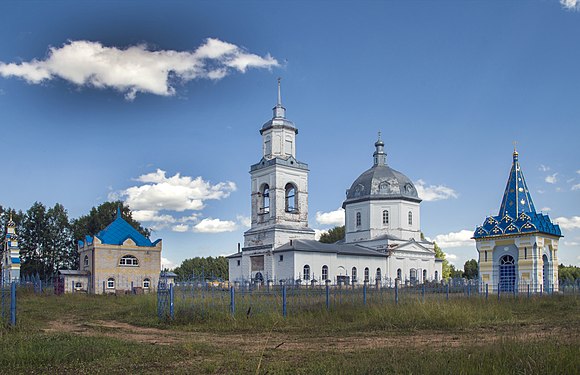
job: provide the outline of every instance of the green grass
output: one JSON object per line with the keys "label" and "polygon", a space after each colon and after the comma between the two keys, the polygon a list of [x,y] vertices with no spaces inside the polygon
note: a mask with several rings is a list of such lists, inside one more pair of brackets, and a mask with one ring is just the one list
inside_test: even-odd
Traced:
{"label": "green grass", "polygon": [[[268,309],[255,300],[252,312],[247,316],[247,309],[241,302],[235,318],[225,309],[211,312],[207,307],[203,313],[179,305],[177,320],[170,322],[159,322],[156,316],[156,299],[154,295],[134,296],[89,296],[85,295],[37,296],[31,293],[20,293],[18,303],[18,327],[0,329],[0,373],[61,373],[65,374],[134,373],[254,373],[260,365],[260,373],[281,374],[420,373],[529,374],[534,373],[571,374],[580,373],[580,298],[568,296],[495,300],[457,298],[447,301],[428,297],[424,303],[414,298],[402,299],[398,306],[393,303],[333,306],[330,312],[319,306],[290,311],[285,320],[278,309]],[[161,334],[180,335],[180,340],[166,345],[155,345],[115,334],[115,329],[98,326],[97,321],[125,322],[135,326],[162,329]],[[90,333],[46,331],[52,321],[68,322],[86,328]],[[435,338],[442,334],[448,341],[414,345],[412,340],[424,335]],[[391,340],[374,349],[372,342],[377,337]],[[361,341],[350,342],[349,338],[367,338],[370,344],[358,346]],[[240,345],[239,337],[252,337]],[[298,345],[290,349],[285,347],[291,343]],[[271,332],[275,338],[265,340]],[[280,341],[286,344],[276,348]]]}

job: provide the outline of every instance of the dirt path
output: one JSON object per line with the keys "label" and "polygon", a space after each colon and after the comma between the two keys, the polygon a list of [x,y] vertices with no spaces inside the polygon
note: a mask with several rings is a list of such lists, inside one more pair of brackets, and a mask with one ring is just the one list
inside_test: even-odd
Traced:
{"label": "dirt path", "polygon": [[454,333],[439,331],[402,332],[398,331],[362,332],[358,335],[323,337],[308,337],[272,332],[265,342],[265,333],[253,334],[240,334],[187,332],[140,327],[116,321],[93,321],[85,323],[75,323],[72,318],[50,322],[44,332],[63,332],[89,336],[105,336],[130,341],[160,345],[169,345],[188,342],[207,344],[223,348],[239,348],[247,352],[261,351],[265,348],[281,350],[350,351],[394,347],[417,347],[446,348],[477,344],[484,344],[509,339],[528,342],[534,340],[557,336],[568,336],[572,339],[580,333],[576,330],[566,330],[561,327],[550,327],[543,325],[516,327],[500,327],[493,329],[479,329],[464,333]]}

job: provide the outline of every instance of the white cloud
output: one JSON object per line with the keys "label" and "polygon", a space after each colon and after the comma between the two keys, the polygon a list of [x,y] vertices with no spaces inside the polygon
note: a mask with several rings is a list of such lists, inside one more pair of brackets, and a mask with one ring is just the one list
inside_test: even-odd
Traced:
{"label": "white cloud", "polygon": [[341,226],[345,224],[345,211],[343,208],[339,208],[333,211],[327,212],[322,212],[320,211],[316,212],[316,220],[320,225],[324,225]]}
{"label": "white cloud", "polygon": [[572,191],[580,190],[580,184],[575,184],[577,185],[573,185],[571,188]]}
{"label": "white cloud", "polygon": [[214,233],[231,232],[236,230],[237,226],[235,222],[231,221],[224,221],[217,219],[205,218],[197,224],[193,226],[193,231],[200,233]]}
{"label": "white cloud", "polygon": [[414,183],[417,190],[419,196],[422,200],[427,201],[432,201],[443,200],[451,198],[457,198],[458,196],[457,192],[451,188],[443,185],[431,185],[427,186],[423,180],[420,179]]}
{"label": "white cloud", "polygon": [[558,181],[557,176],[558,173],[553,173],[555,174],[549,175],[545,178],[545,182],[552,184],[554,184]]}
{"label": "white cloud", "polygon": [[315,239],[316,241],[320,240],[321,235],[329,232],[326,230],[314,229],[315,233]]}
{"label": "white cloud", "polygon": [[130,206],[132,210],[145,211],[150,211],[145,215],[155,215],[150,212],[158,212],[162,210],[167,210],[181,212],[188,210],[199,210],[203,209],[205,200],[217,200],[228,197],[230,193],[236,190],[236,185],[232,182],[223,182],[213,185],[205,180],[201,177],[192,178],[188,176],[182,176],[178,173],[170,177],[165,176],[166,172],[159,169],[155,172],[140,176],[137,180],[143,185],[130,187],[122,191],[109,194],[109,198],[114,199],[120,199],[124,198],[126,203]]}
{"label": "white cloud", "polygon": [[176,224],[178,225],[174,225],[171,229],[175,232],[187,232],[189,229],[189,225],[185,224]]}
{"label": "white cloud", "polygon": [[168,96],[175,94],[174,82],[185,82],[195,79],[204,79],[219,80],[233,71],[244,73],[249,68],[271,68],[279,65],[276,59],[268,54],[263,57],[250,53],[238,46],[213,38],[209,38],[194,51],[176,51],[172,50],[150,51],[145,44],[121,48],[104,46],[99,42],[81,40],[68,42],[61,47],[50,47],[48,55],[44,60],[34,59],[28,62],[14,63],[0,62],[0,76],[22,78],[33,85],[54,79],[60,78],[79,86],[86,86],[98,88],[112,88],[124,93],[127,100],[133,100],[138,93],[148,93],[157,95]]}
{"label": "white cloud", "polygon": [[243,226],[249,228],[251,227],[251,218],[246,216],[240,215],[239,214],[236,218],[239,223]]}
{"label": "white cloud", "polygon": [[547,212],[551,211],[551,208],[549,207],[544,207],[539,210],[542,212]]}
{"label": "white cloud", "polygon": [[563,244],[567,246],[580,246],[580,242],[570,241],[572,242],[564,241]]}
{"label": "white cloud", "polygon": [[446,259],[451,260],[455,260],[457,259],[457,255],[450,253],[446,253],[445,256],[446,254]]}
{"label": "white cloud", "polygon": [[162,269],[164,269],[166,268],[170,270],[176,268],[177,266],[176,264],[167,258],[163,257],[161,259],[161,265]]}
{"label": "white cloud", "polygon": [[577,170],[576,173],[579,174],[580,174],[580,170]]}
{"label": "white cloud", "polygon": [[570,10],[576,10],[580,11],[580,0],[560,0],[560,3],[565,9]]}
{"label": "white cloud", "polygon": [[433,240],[435,242],[444,250],[447,248],[459,247],[470,246],[474,245],[474,241],[470,238],[473,237],[473,231],[467,230],[462,230],[458,232],[451,232],[447,234],[443,234],[435,236]]}
{"label": "white cloud", "polygon": [[551,168],[548,166],[544,166],[546,165],[541,164],[539,168],[540,171],[545,172],[549,171]]}
{"label": "white cloud", "polygon": [[580,216],[574,216],[570,218],[562,217],[557,217],[554,221],[559,224],[560,228],[567,230],[580,229]]}

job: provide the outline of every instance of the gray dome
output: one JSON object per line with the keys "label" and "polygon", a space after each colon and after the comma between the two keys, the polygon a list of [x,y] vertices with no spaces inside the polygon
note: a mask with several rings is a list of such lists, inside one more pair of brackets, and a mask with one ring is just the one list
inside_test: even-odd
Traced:
{"label": "gray dome", "polygon": [[358,201],[370,198],[375,199],[407,199],[420,202],[415,186],[408,177],[384,164],[377,164],[360,175],[354,182],[351,187],[347,192],[347,198],[345,202],[354,201]]}

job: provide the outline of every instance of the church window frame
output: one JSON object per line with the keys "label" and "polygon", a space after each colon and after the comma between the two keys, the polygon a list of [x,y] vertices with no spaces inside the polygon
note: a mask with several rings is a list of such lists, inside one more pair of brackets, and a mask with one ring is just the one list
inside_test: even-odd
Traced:
{"label": "church window frame", "polygon": [[107,289],[114,289],[115,287],[115,278],[111,277],[107,279]]}
{"label": "church window frame", "polygon": [[241,261],[239,260],[237,260],[237,266],[240,266],[241,265]]}
{"label": "church window frame", "polygon": [[307,265],[304,265],[303,270],[303,279],[306,280],[310,280],[310,267],[307,263]]}
{"label": "church window frame", "polygon": [[382,279],[382,275],[381,268],[377,268],[376,270],[375,277],[375,281],[380,281]]}
{"label": "church window frame", "polygon": [[382,215],[382,222],[384,226],[388,226],[389,222],[389,211],[387,210],[383,210]]}
{"label": "church window frame", "polygon": [[524,259],[527,259],[527,247],[524,247]]}
{"label": "church window frame", "polygon": [[367,266],[364,270],[364,282],[369,282],[370,275],[370,271],[368,267]]}
{"label": "church window frame", "polygon": [[83,262],[83,265],[86,270],[89,266],[89,262],[88,255],[85,255]]}
{"label": "church window frame", "polygon": [[356,212],[356,227],[360,227],[362,224],[362,219],[361,214],[360,212]]}
{"label": "church window frame", "polygon": [[328,280],[328,267],[327,265],[323,265],[322,268],[322,280],[324,281]]}
{"label": "church window frame", "polygon": [[357,269],[356,267],[352,267],[351,272],[351,278],[353,282],[356,282],[357,280]]}
{"label": "church window frame", "polygon": [[408,225],[411,226],[413,225],[413,215],[412,211],[409,211],[408,214]]}
{"label": "church window frame", "polygon": [[488,252],[486,251],[484,251],[484,261],[487,262],[488,260]]}
{"label": "church window frame", "polygon": [[119,259],[119,266],[126,267],[137,267],[139,266],[139,262],[138,258],[133,255],[129,254],[125,255]]}
{"label": "church window frame", "polygon": [[435,271],[434,276],[434,280],[437,281],[438,281],[438,275],[439,277],[438,271]]}
{"label": "church window frame", "polygon": [[398,270],[397,268],[397,279],[401,280],[402,276],[402,271],[400,267]]}
{"label": "church window frame", "polygon": [[78,281],[76,281],[74,285],[74,289],[77,290],[83,289],[82,288],[82,282]]}
{"label": "church window frame", "polygon": [[297,203],[298,201],[297,199],[298,197],[296,185],[290,182],[285,185],[285,211],[289,213],[297,213],[298,211]]}
{"label": "church window frame", "polygon": [[410,282],[413,283],[417,282],[417,270],[415,268],[411,268],[409,274]]}
{"label": "church window frame", "polygon": [[284,257],[281,253],[279,256],[279,262],[283,262],[284,258]]}
{"label": "church window frame", "polygon": [[423,276],[422,274],[423,278],[423,282],[425,282],[427,279],[427,270],[423,270]]}
{"label": "church window frame", "polygon": [[262,197],[261,202],[261,213],[266,214],[270,213],[270,189],[268,184],[264,184],[262,187],[261,192]]}
{"label": "church window frame", "polygon": [[143,288],[145,289],[149,289],[150,287],[151,282],[149,278],[145,278],[143,281]]}

